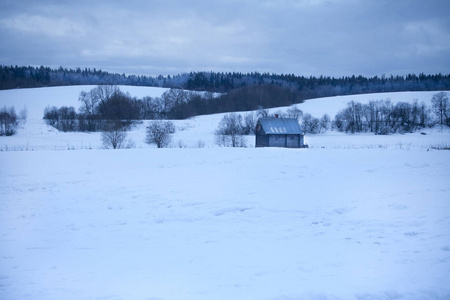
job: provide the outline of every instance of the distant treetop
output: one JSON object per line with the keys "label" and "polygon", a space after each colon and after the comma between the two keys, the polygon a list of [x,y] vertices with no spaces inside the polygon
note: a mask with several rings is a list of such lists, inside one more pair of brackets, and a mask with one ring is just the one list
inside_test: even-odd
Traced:
{"label": "distant treetop", "polygon": [[348,76],[336,78],[327,76],[313,77],[308,77],[291,74],[276,74],[253,72],[249,73],[231,72],[192,72],[169,76],[160,75],[156,77],[111,73],[96,69],[84,68],[69,69],[61,67],[55,70],[48,67],[16,66],[8,66],[0,65],[0,89],[28,88],[37,87],[83,85],[121,85],[162,87],[226,93],[239,88],[251,86],[273,85],[301,93],[303,99],[318,97],[367,93],[409,91],[450,90],[450,74],[442,74],[426,75],[422,73],[418,75],[414,74],[409,74],[405,76],[376,76],[372,77],[354,76]]}

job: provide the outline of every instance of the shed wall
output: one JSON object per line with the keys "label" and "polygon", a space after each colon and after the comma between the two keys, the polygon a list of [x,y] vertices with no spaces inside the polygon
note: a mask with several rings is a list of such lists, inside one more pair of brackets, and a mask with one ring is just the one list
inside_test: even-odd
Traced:
{"label": "shed wall", "polygon": [[304,136],[295,134],[278,134],[274,135],[270,134],[265,134],[261,128],[256,128],[259,129],[255,134],[256,139],[255,143],[255,147],[281,147],[296,148],[300,148],[304,147]]}
{"label": "shed wall", "polygon": [[287,135],[286,138],[286,147],[291,148],[298,148],[300,146],[299,135]]}
{"label": "shed wall", "polygon": [[269,137],[266,135],[261,135],[257,134],[256,137],[256,142],[255,147],[268,147],[269,145]]}
{"label": "shed wall", "polygon": [[284,135],[269,135],[269,146],[272,147],[286,147],[286,136]]}

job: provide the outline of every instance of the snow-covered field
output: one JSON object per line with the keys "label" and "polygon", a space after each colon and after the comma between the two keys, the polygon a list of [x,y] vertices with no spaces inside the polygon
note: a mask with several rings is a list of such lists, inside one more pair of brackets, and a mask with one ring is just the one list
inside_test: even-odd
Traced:
{"label": "snow-covered field", "polygon": [[[450,299],[450,151],[430,150],[431,145],[450,144],[450,135],[447,129],[427,129],[424,135],[419,133],[387,136],[341,134],[333,132],[305,138],[311,149],[253,148],[249,137],[249,148],[221,148],[215,145],[213,133],[222,115],[205,116],[177,122],[174,146],[181,140],[188,148],[157,149],[144,144],[145,122],[128,133],[138,148],[121,150],[102,150],[99,133],[59,133],[42,122],[43,109],[48,105],[79,107],[77,100],[80,91],[93,87],[76,87],[0,91],[0,106],[14,105],[18,111],[26,104],[28,111],[28,121],[14,137],[0,137],[0,233],[0,299],[10,300],[21,299],[200,299]],[[429,103],[433,92],[415,92],[326,98],[307,101],[297,107],[318,117],[326,112],[332,116],[350,100],[365,101],[389,98],[394,102],[417,99]],[[159,96],[165,90],[150,88],[121,88],[134,96]],[[205,144],[205,148],[196,148],[199,140]]]}

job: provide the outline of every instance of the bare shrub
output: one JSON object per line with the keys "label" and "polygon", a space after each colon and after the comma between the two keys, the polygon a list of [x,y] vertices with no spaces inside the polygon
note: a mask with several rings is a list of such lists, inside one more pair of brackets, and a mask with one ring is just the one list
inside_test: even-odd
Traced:
{"label": "bare shrub", "polygon": [[169,121],[154,121],[146,128],[146,138],[145,142],[149,144],[155,144],[159,148],[163,148],[169,146],[170,142],[171,142],[172,138],[171,134],[175,132],[175,127],[173,123]]}
{"label": "bare shrub", "polygon": [[9,108],[5,107],[1,109],[0,110],[0,136],[3,135],[10,136],[15,134],[17,130],[18,124],[18,118],[14,108],[14,106],[13,106]]}
{"label": "bare shrub", "polygon": [[[103,147],[107,149],[109,148],[118,149],[124,148],[127,135],[123,127],[118,124],[108,124],[102,133],[102,137]],[[129,142],[128,145],[130,144]]]}
{"label": "bare shrub", "polygon": [[179,148],[187,148],[187,147],[186,143],[182,140],[178,140],[178,143],[177,144]]}
{"label": "bare shrub", "polygon": [[218,127],[215,133],[216,137],[216,142],[219,146],[232,147],[245,147],[245,140],[242,136],[243,132],[242,120],[242,116],[234,113],[230,113],[232,114],[225,115],[220,122]]}
{"label": "bare shrub", "polygon": [[294,118],[300,120],[303,115],[302,109],[301,111],[298,107],[294,106],[292,106],[292,107],[288,109],[286,113],[288,118]]}
{"label": "bare shrub", "polygon": [[312,116],[311,114],[307,113],[303,115],[302,121],[303,129],[305,133],[313,134],[317,134],[320,133],[320,129],[321,129],[320,125],[320,121],[319,119]]}
{"label": "bare shrub", "polygon": [[24,106],[22,110],[19,111],[18,120],[19,124],[22,126],[24,126],[26,123],[27,118],[28,110],[26,106]]}
{"label": "bare shrub", "polygon": [[200,148],[204,148],[205,146],[205,142],[202,140],[198,140],[197,143],[197,147]]}
{"label": "bare shrub", "polygon": [[331,125],[331,120],[328,114],[324,114],[321,118],[319,124],[320,129],[320,133],[324,133],[328,130],[330,129]]}

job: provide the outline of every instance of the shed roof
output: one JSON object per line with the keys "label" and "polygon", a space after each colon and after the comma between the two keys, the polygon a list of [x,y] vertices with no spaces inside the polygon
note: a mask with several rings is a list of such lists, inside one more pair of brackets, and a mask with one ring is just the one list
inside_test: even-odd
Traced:
{"label": "shed roof", "polygon": [[258,122],[260,123],[266,134],[303,134],[302,130],[299,124],[297,119],[293,118],[261,118]]}

